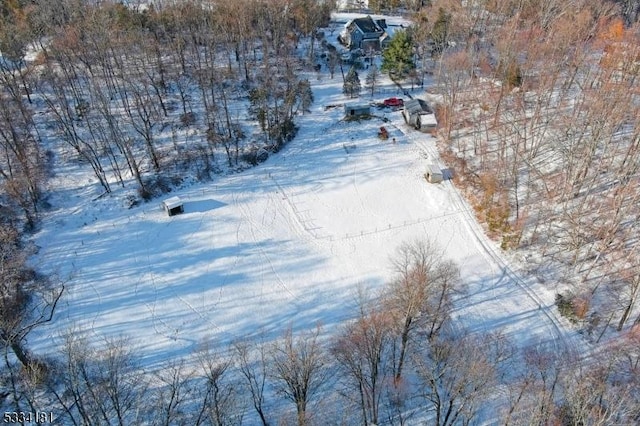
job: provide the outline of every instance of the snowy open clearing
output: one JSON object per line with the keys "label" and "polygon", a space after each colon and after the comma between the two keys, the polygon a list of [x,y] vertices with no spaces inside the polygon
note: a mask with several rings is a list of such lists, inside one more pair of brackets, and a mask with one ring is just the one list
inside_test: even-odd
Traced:
{"label": "snowy open clearing", "polygon": [[65,1],[13,3],[0,16],[0,150],[0,269],[3,279],[0,327],[6,353],[0,390],[6,418],[15,422],[35,411],[57,424],[260,424],[339,425],[636,424],[640,424],[640,283],[637,229],[640,194],[640,100],[637,84],[640,37],[636,16],[613,5],[618,0],[574,2],[554,16],[547,2],[507,8],[489,4],[403,1],[393,5],[356,0],[333,2],[282,0],[202,3],[197,1],[143,4]]}
{"label": "snowy open clearing", "polygon": [[[553,312],[553,295],[517,282],[492,243],[488,242],[451,182],[428,184],[423,176],[427,162],[438,162],[433,138],[406,127],[399,111],[373,109],[374,113],[391,121],[385,124],[380,118],[351,122],[342,122],[343,108],[323,109],[326,104],[341,102],[339,79],[315,82],[316,102],[312,112],[301,118],[299,135],[280,152],[258,167],[173,193],[184,199],[185,214],[169,217],[160,207],[161,199],[127,210],[107,197],[86,204],[83,192],[97,190],[94,186],[77,189],[79,177],[60,174],[59,180],[67,185],[51,202],[56,207],[49,224],[38,236],[40,264],[67,280],[66,292],[52,326],[41,329],[31,343],[40,348],[50,347],[52,338],[60,344],[64,333],[71,329],[97,342],[108,336],[128,336],[139,349],[146,365],[152,368],[167,359],[189,355],[204,341],[223,343],[251,334],[264,333],[270,338],[279,336],[289,324],[296,330],[310,329],[319,323],[328,335],[345,320],[353,317],[357,286],[376,290],[392,276],[389,260],[401,242],[430,238],[441,244],[443,255],[458,262],[469,293],[457,301],[456,315],[469,330],[502,331],[524,345],[558,340],[567,331],[558,327]],[[390,139],[382,142],[376,135],[380,124],[390,130]]]}

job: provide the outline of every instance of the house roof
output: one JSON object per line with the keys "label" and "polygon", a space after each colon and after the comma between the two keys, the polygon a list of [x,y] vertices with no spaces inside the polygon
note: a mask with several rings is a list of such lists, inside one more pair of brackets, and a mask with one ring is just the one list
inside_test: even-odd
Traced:
{"label": "house roof", "polygon": [[427,167],[427,172],[429,172],[433,175],[439,175],[441,176],[443,174],[441,168],[435,164],[428,164]]}
{"label": "house roof", "polygon": [[438,123],[434,114],[428,114],[424,115],[421,115],[421,127],[423,128],[427,128],[436,127]]}
{"label": "house roof", "polygon": [[351,104],[346,104],[344,105],[345,111],[351,110],[355,110],[364,109],[368,110],[370,109],[370,105],[369,104],[361,103],[349,103]]}
{"label": "house roof", "polygon": [[355,19],[351,22],[354,24],[364,33],[368,33],[383,32],[383,30],[370,16]]}
{"label": "house roof", "polygon": [[420,99],[411,99],[404,102],[404,109],[410,114],[416,114],[414,113],[423,114],[421,113],[427,114],[431,114],[432,112],[428,104],[424,101]]}

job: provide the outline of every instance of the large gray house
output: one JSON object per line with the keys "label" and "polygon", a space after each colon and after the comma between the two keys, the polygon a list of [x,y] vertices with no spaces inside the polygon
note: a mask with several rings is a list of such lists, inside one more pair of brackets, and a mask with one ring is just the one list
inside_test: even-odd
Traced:
{"label": "large gray house", "polygon": [[365,17],[353,19],[346,24],[344,29],[340,36],[340,41],[347,47],[352,50],[357,49],[361,49],[364,51],[374,50],[375,51],[380,51],[387,37],[385,30],[386,26],[385,20],[373,20],[370,15]]}

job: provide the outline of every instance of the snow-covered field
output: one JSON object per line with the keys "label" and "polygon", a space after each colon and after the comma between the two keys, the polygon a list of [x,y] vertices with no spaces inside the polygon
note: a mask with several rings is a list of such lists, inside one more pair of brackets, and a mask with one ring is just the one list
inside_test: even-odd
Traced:
{"label": "snow-covered field", "polygon": [[[558,334],[567,332],[555,322],[552,293],[544,293],[532,283],[518,282],[492,242],[488,242],[451,182],[435,185],[427,183],[423,176],[427,162],[438,162],[434,139],[405,126],[399,111],[373,109],[375,114],[389,118],[389,124],[379,118],[346,123],[341,106],[325,111],[324,105],[344,102],[339,76],[333,80],[313,81],[316,100],[312,111],[299,119],[300,134],[279,153],[249,171],[218,177],[209,184],[195,184],[172,194],[185,200],[185,214],[168,218],[158,200],[127,210],[117,198],[104,197],[88,203],[87,196],[97,195],[97,188],[75,170],[61,171],[56,179],[59,186],[51,202],[55,206],[38,237],[38,264],[66,280],[66,291],[53,323],[32,336],[30,343],[36,350],[62,343],[63,335],[70,330],[98,342],[109,336],[128,336],[139,349],[144,364],[151,368],[170,358],[186,356],[206,340],[221,343],[260,332],[273,339],[290,325],[297,331],[321,325],[328,336],[345,320],[354,317],[355,297],[358,286],[376,291],[392,276],[389,259],[401,242],[430,238],[441,244],[442,256],[458,261],[469,293],[458,300],[456,313],[462,324],[472,330],[501,331],[525,344],[558,340]],[[390,140],[380,141],[376,133],[382,124],[390,131]]]}

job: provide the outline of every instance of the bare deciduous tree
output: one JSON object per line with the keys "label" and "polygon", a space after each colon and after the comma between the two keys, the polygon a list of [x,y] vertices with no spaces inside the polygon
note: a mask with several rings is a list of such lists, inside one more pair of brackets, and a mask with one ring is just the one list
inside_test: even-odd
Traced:
{"label": "bare deciduous tree", "polygon": [[21,235],[12,223],[0,223],[0,340],[5,347],[11,349],[16,357],[27,371],[41,367],[25,346],[25,339],[32,330],[52,320],[56,306],[63,292],[64,287],[56,285],[53,281],[36,273],[26,262],[30,253],[21,240]]}
{"label": "bare deciduous tree", "polygon": [[146,400],[148,393],[148,382],[145,376],[140,374],[140,369],[130,343],[123,339],[108,341],[98,350],[81,337],[69,336],[63,350],[63,358],[59,373],[59,382],[52,380],[48,388],[64,411],[60,418],[74,424],[97,425],[117,425],[122,426],[141,423],[148,415]]}
{"label": "bare deciduous tree", "polygon": [[320,326],[313,333],[305,334],[294,337],[291,327],[286,331],[284,337],[273,345],[271,352],[271,360],[272,374],[276,381],[277,390],[287,399],[295,404],[296,408],[298,426],[306,425],[310,414],[308,410],[309,404],[317,397],[322,388],[326,386],[329,378],[328,360],[319,340]]}
{"label": "bare deciduous tree", "polygon": [[150,421],[156,426],[189,425],[194,421],[193,416],[188,406],[193,400],[194,396],[194,390],[192,382],[194,378],[192,374],[188,372],[187,368],[182,362],[176,363],[170,362],[165,366],[161,370],[154,374],[153,388],[150,392],[151,406],[151,410]]}
{"label": "bare deciduous tree", "polygon": [[442,250],[438,248],[437,244],[431,241],[418,240],[401,245],[396,256],[392,261],[396,274],[396,278],[388,284],[383,297],[383,306],[387,309],[393,320],[400,342],[399,353],[394,364],[396,381],[400,379],[411,339],[417,334],[432,340],[446,324],[450,317],[450,312],[452,308],[452,295],[459,290],[459,270],[456,264],[441,258]]}
{"label": "bare deciduous tree", "polygon": [[472,424],[476,418],[478,410],[491,394],[491,390],[498,383],[498,366],[510,353],[501,336],[487,335],[465,335],[459,336],[443,334],[428,342],[422,351],[413,357],[416,367],[416,372],[422,387],[422,396],[435,416],[435,424],[439,426],[450,426],[458,424]]}
{"label": "bare deciduous tree", "polygon": [[224,426],[241,425],[244,414],[244,408],[241,403],[239,395],[239,387],[234,376],[230,371],[232,364],[231,359],[222,356],[210,347],[206,347],[197,354],[203,376],[199,380],[195,392],[199,407],[197,417],[193,423],[199,425],[206,424],[218,426]]}
{"label": "bare deciduous tree", "polygon": [[374,94],[379,82],[381,75],[380,71],[378,67],[374,62],[369,66],[369,70],[367,73],[365,81],[365,86],[370,90],[370,94],[373,99]]}
{"label": "bare deciduous tree", "polygon": [[393,374],[391,362],[392,339],[392,318],[385,310],[368,306],[361,302],[360,313],[357,319],[345,326],[336,338],[332,346],[331,350],[345,376],[344,381],[350,393],[354,395],[360,407],[363,424],[378,424],[380,417],[380,407],[385,387],[389,385],[389,380],[384,380]]}
{"label": "bare deciduous tree", "polygon": [[504,423],[508,425],[515,424],[548,424],[552,418],[555,407],[555,400],[560,388],[560,380],[562,372],[562,360],[566,358],[566,362],[573,358],[566,353],[555,353],[552,349],[542,346],[524,349],[523,357],[526,368],[509,386],[510,396],[510,406]]}
{"label": "bare deciduous tree", "polygon": [[[42,188],[45,180],[44,163],[41,153],[39,139],[37,135],[31,111],[24,104],[19,93],[17,99],[6,95],[3,90],[6,86],[0,80],[0,187],[13,203],[23,209],[28,225],[34,227],[38,210],[38,204],[42,196]],[[0,66],[0,78],[3,73]]]}
{"label": "bare deciduous tree", "polygon": [[263,426],[270,426],[267,417],[267,413],[265,409],[265,389],[267,381],[267,370],[268,360],[264,342],[242,341],[238,341],[233,344],[234,354],[234,359],[239,370],[244,379],[246,387],[250,395],[252,405],[259,416]]}

